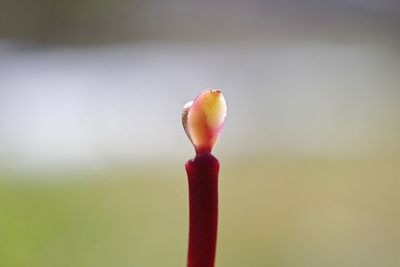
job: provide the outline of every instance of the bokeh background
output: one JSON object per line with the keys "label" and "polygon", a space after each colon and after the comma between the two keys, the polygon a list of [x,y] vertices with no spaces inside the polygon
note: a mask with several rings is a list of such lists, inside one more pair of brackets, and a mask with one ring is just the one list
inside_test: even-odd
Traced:
{"label": "bokeh background", "polygon": [[400,263],[400,3],[396,0],[344,0],[322,1],[310,0],[232,1],[158,0],[76,0],[68,1],[30,0],[0,0],[0,267],[100,267],[185,266],[188,224],[187,183],[183,165],[194,153],[181,127],[180,112],[184,103],[206,88],[222,88],[228,103],[228,116],[223,135],[214,152],[222,164],[220,176],[220,216],[217,267],[358,267],[398,267]]}

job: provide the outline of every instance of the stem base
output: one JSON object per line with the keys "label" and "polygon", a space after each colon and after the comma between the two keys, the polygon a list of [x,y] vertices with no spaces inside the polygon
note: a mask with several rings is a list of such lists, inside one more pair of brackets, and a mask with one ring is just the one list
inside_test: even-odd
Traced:
{"label": "stem base", "polygon": [[214,267],[217,234],[218,212],[218,184],[219,162],[214,156],[207,152],[196,156],[195,159],[188,161],[185,166],[188,177],[189,191],[189,242],[187,267]]}

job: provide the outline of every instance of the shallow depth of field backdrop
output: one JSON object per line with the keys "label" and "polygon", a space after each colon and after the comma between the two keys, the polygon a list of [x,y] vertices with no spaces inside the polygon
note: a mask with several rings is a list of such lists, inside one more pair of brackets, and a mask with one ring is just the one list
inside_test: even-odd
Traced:
{"label": "shallow depth of field backdrop", "polygon": [[220,216],[217,267],[396,267],[400,265],[400,3],[395,0],[274,1],[114,0],[92,1],[0,0],[0,267],[176,267],[185,265],[188,224],[187,183],[183,163],[195,154],[180,124],[181,106],[204,88],[222,88],[228,103],[228,116],[222,137],[214,152],[222,164],[220,179]]}

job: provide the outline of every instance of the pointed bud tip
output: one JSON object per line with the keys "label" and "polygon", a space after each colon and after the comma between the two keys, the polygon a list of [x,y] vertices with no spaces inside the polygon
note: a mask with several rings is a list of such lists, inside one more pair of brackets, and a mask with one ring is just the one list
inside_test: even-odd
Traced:
{"label": "pointed bud tip", "polygon": [[204,152],[211,152],[211,151],[217,142],[221,133],[223,127],[227,109],[225,100],[221,90],[214,90],[208,89],[199,94],[194,100],[187,103],[184,107],[182,113],[182,123],[187,136],[194,146],[197,154]]}

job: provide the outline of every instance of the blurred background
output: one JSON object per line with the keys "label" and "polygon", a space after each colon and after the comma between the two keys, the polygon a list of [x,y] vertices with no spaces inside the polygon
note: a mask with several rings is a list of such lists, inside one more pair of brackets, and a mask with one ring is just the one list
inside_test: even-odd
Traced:
{"label": "blurred background", "polygon": [[195,154],[182,129],[180,119],[181,106],[205,88],[223,89],[228,105],[228,116],[222,137],[214,152],[221,162],[220,183],[220,215],[217,266],[225,267],[313,267],[400,266],[400,2],[396,0],[341,0],[327,1],[305,0],[238,0],[194,1],[81,0],[63,1],[35,0],[0,0],[0,267],[22,267],[185,266],[188,224],[187,182],[183,164]]}

